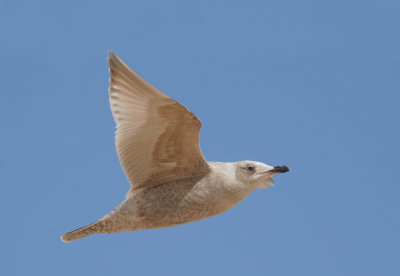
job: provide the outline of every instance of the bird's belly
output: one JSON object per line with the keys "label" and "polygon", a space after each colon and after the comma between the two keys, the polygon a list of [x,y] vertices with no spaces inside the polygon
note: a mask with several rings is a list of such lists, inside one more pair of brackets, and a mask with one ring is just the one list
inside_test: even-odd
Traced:
{"label": "bird's belly", "polygon": [[239,196],[237,193],[231,193],[227,190],[218,188],[218,186],[212,186],[200,181],[198,182],[176,182],[158,186],[146,191],[141,191],[135,195],[136,226],[141,229],[160,228],[169,227],[181,224],[195,221],[219,214],[231,208],[248,195]]}

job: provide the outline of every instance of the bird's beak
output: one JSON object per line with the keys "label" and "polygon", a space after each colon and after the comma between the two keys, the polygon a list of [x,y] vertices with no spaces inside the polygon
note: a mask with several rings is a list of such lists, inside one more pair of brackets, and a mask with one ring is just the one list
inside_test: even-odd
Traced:
{"label": "bird's beak", "polygon": [[281,166],[274,166],[272,170],[268,171],[270,172],[275,173],[285,173],[290,171],[290,170],[287,166],[283,165]]}

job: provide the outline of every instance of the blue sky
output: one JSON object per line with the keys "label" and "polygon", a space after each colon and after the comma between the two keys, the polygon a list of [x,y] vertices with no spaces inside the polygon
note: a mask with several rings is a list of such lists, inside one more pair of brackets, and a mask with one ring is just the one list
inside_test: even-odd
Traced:
{"label": "blue sky", "polygon": [[[0,4],[0,122],[2,127],[0,149],[0,215],[1,225],[0,268],[3,275],[400,275],[399,162],[400,120],[400,0],[354,1],[121,1],[18,1],[2,0]],[[173,228],[93,236],[68,244],[62,243],[59,238],[63,233],[95,221],[113,209],[124,197],[129,185],[120,167],[114,146],[114,124],[108,104],[108,71],[106,57],[109,49],[115,50],[126,63],[157,88],[185,105],[201,119],[203,126],[200,137],[202,150],[208,161],[258,160],[272,165],[287,164],[293,172],[275,177],[275,186],[267,190],[257,190],[232,210],[212,218]]]}

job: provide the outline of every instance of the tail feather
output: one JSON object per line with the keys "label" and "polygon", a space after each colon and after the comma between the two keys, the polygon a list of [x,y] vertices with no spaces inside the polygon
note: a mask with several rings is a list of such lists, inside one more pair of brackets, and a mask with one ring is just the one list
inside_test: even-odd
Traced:
{"label": "tail feather", "polygon": [[101,220],[91,224],[75,230],[67,233],[60,237],[63,242],[70,242],[87,236],[93,234],[97,233],[101,233],[101,231],[103,228],[103,221]]}

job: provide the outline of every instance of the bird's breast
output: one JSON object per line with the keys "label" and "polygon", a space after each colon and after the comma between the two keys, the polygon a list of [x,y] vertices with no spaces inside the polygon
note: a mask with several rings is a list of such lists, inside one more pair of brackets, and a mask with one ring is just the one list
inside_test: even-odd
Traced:
{"label": "bird's breast", "polygon": [[179,180],[154,187],[148,190],[143,190],[135,194],[133,201],[135,205],[137,220],[143,226],[140,228],[156,228],[167,227],[190,222],[206,218],[223,212],[233,207],[247,196],[239,192],[232,186],[219,182],[214,177],[202,177]]}

